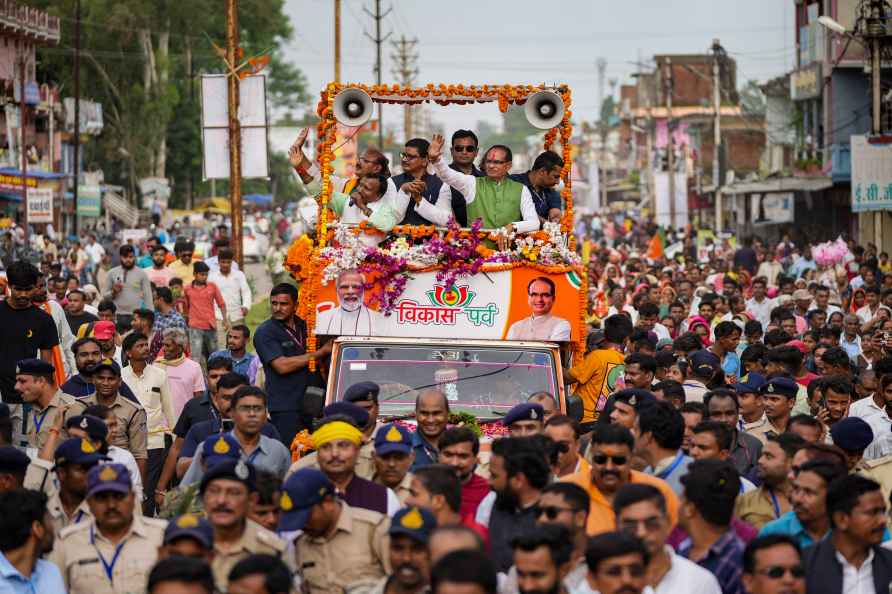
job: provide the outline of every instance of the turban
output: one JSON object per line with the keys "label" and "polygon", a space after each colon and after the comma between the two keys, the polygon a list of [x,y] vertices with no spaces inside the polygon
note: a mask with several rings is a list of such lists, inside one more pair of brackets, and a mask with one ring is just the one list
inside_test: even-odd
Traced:
{"label": "turban", "polygon": [[337,440],[346,440],[351,442],[358,446],[361,442],[362,435],[361,431],[354,426],[344,421],[333,421],[324,425],[312,433],[313,444],[315,448],[319,448],[325,444]]}

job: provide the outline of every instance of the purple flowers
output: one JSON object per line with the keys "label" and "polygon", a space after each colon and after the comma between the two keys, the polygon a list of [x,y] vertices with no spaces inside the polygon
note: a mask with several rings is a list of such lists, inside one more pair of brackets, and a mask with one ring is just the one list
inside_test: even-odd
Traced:
{"label": "purple flowers", "polygon": [[367,290],[375,289],[375,284],[379,285],[376,292],[372,293],[372,301],[378,304],[380,309],[385,315],[389,315],[396,306],[396,302],[403,292],[409,277],[406,259],[395,257],[375,247],[368,247],[365,253],[365,257],[359,268],[360,272],[366,274],[366,278],[374,280],[366,285]]}

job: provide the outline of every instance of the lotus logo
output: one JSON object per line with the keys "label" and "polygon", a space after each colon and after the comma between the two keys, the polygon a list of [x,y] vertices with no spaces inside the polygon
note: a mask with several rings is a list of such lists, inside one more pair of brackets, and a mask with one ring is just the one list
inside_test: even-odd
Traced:
{"label": "lotus logo", "polygon": [[457,286],[453,285],[448,288],[442,285],[434,285],[434,289],[427,292],[427,295],[433,305],[444,307],[454,307],[459,308],[467,306],[475,298],[476,293],[469,290],[468,285]]}

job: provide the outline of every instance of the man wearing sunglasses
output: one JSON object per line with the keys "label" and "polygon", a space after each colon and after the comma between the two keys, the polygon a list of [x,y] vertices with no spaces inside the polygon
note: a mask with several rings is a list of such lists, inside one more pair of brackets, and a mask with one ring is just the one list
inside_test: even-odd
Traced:
{"label": "man wearing sunglasses", "polygon": [[879,484],[872,480],[856,474],[847,474],[830,483],[827,493],[826,505],[832,531],[830,535],[805,550],[803,554],[806,571],[806,588],[809,594],[824,594],[852,592],[886,594],[892,581],[892,551],[880,546],[884,538],[887,517],[886,503]]}
{"label": "man wearing sunglasses", "polygon": [[443,136],[438,134],[433,137],[428,152],[428,157],[440,179],[461,193],[467,205],[468,223],[480,218],[485,229],[505,228],[507,232],[528,233],[540,228],[539,218],[531,194],[526,186],[508,177],[512,161],[512,152],[507,146],[497,145],[487,151],[484,158],[484,169],[487,177],[473,177],[450,169],[441,158],[444,142]]}
{"label": "man wearing sunglasses", "polygon": [[424,225],[435,224],[445,227],[452,215],[452,189],[437,177],[427,172],[429,141],[419,138],[415,138],[406,142],[401,158],[402,173],[391,179],[398,189],[395,207],[398,216],[402,216],[400,225]]}
{"label": "man wearing sunglasses", "polygon": [[585,555],[588,572],[587,579],[574,594],[641,594],[647,584],[646,570],[650,557],[642,540],[622,532],[608,532],[594,537],[588,543]]}
{"label": "man wearing sunglasses", "polygon": [[569,592],[575,592],[584,581],[588,570],[585,561],[585,551],[588,540],[586,529],[590,499],[585,490],[575,484],[558,482],[552,484],[545,488],[535,509],[538,516],[537,523],[541,525],[556,524],[566,528],[572,545],[569,568],[563,579],[564,584]]}
{"label": "man wearing sunglasses", "polygon": [[[478,138],[473,131],[460,129],[454,132],[451,139],[451,149],[452,163],[448,166],[455,171],[476,177],[482,177],[486,175],[473,163],[477,156],[479,143]],[[451,201],[452,211],[458,224],[464,227],[468,225],[467,216],[467,205],[461,193],[451,187]]]}
{"label": "man wearing sunglasses", "polygon": [[615,516],[612,506],[613,497],[625,485],[631,483],[640,483],[649,484],[660,490],[666,500],[668,513],[673,526],[677,520],[678,500],[670,486],[664,480],[631,469],[630,463],[635,444],[633,434],[626,428],[618,424],[597,425],[592,435],[589,451],[591,464],[590,468],[583,467],[577,472],[561,480],[577,484],[588,492],[591,500],[587,525],[587,532],[590,536],[614,530],[616,526]]}
{"label": "man wearing sunglasses", "polygon": [[802,563],[800,547],[792,537],[780,534],[757,537],[748,544],[744,551],[742,580],[745,590],[750,594],[805,594],[805,571]]}
{"label": "man wearing sunglasses", "polygon": [[[377,148],[367,147],[356,162],[353,177],[347,178],[332,175],[330,179],[335,192],[350,195],[359,187],[359,183],[363,177],[380,175],[390,179],[389,161]],[[321,175],[318,166],[309,159],[302,150],[310,128],[304,128],[289,150],[289,158],[293,167],[307,188],[308,192],[314,195],[321,190]],[[397,189],[393,181],[388,179],[386,189],[383,193],[386,202],[392,206],[396,198]]]}
{"label": "man wearing sunglasses", "polygon": [[668,517],[665,499],[658,489],[650,485],[640,484],[629,484],[620,489],[613,501],[613,508],[616,514],[617,527],[623,532],[641,539],[651,557],[646,570],[647,584],[652,587],[655,594],[672,594],[685,591],[701,594],[721,594],[721,589],[714,575],[691,561],[677,554],[667,542],[673,527]]}

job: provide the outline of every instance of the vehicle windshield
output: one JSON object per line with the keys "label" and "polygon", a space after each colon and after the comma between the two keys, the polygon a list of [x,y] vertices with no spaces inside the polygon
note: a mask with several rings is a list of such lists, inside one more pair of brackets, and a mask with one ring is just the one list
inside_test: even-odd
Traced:
{"label": "vehicle windshield", "polygon": [[556,387],[555,365],[553,355],[548,349],[477,347],[446,347],[438,345],[343,345],[335,388],[337,400],[341,400],[346,389],[353,384],[364,381],[372,381],[380,385],[380,414],[383,418],[406,416],[414,411],[416,397],[421,390],[433,387],[444,392],[449,400],[451,412],[468,412],[481,419],[498,419],[515,405],[526,400],[534,393],[544,391],[554,396]]}

